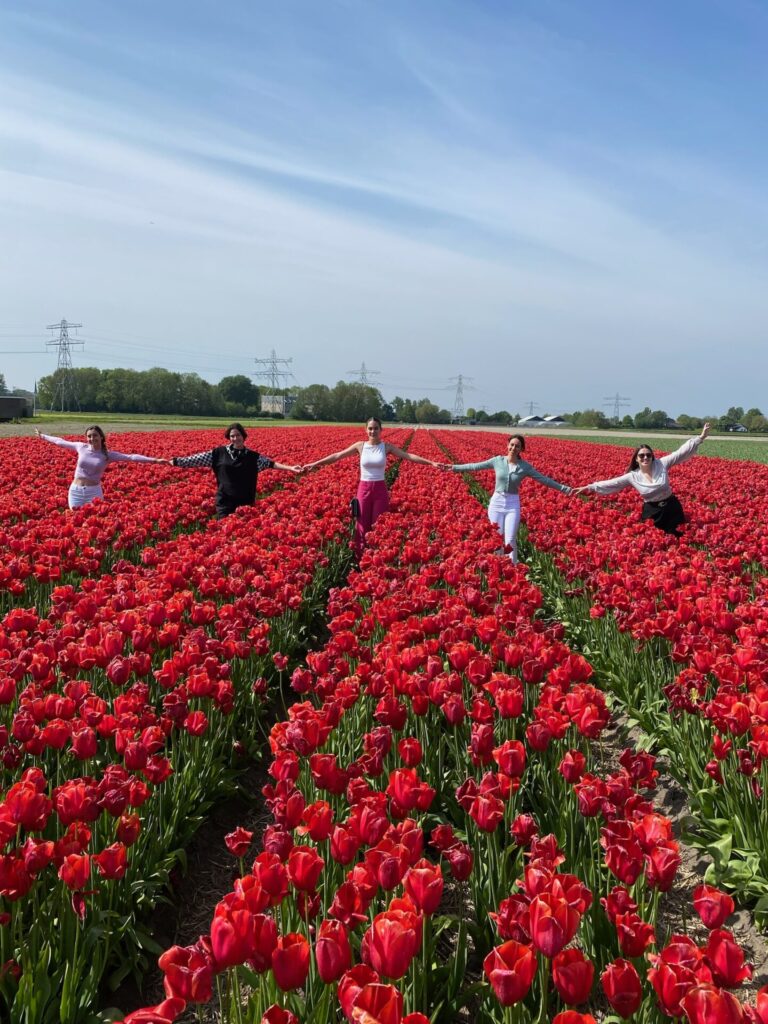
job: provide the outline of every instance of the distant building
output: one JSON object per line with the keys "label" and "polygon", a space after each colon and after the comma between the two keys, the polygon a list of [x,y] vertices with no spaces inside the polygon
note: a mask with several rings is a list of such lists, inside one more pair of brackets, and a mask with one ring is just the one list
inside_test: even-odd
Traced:
{"label": "distant building", "polygon": [[748,432],[748,428],[746,428],[743,424],[739,423],[735,423],[727,426],[726,429],[729,432]]}
{"label": "distant building", "polygon": [[31,402],[25,397],[6,395],[0,396],[0,420],[7,421],[23,418],[32,415]]}
{"label": "distant building", "polygon": [[260,399],[260,411],[265,413],[286,415],[294,405],[297,397],[293,395],[277,395],[261,394]]}
{"label": "distant building", "polygon": [[566,422],[561,415],[548,415],[543,417],[536,415],[530,415],[519,420],[518,427],[535,427],[548,428],[565,426]]}

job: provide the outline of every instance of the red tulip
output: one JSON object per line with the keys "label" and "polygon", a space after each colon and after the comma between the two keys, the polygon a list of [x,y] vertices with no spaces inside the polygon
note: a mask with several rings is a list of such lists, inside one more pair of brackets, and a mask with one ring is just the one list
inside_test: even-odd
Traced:
{"label": "red tulip", "polygon": [[568,1005],[578,1005],[586,1001],[591,990],[594,977],[594,966],[591,961],[587,960],[579,949],[570,948],[562,951],[555,956],[552,962],[552,975],[553,981],[560,997]]}
{"label": "red tulip", "polygon": [[90,877],[90,856],[82,854],[73,853],[65,857],[58,872],[59,876],[68,888],[74,891],[84,889]]}
{"label": "red tulip", "polygon": [[744,963],[744,953],[729,931],[722,929],[715,929],[710,932],[706,949],[706,961],[712,971],[714,983],[722,987],[733,988],[752,977],[752,969],[750,965]]}
{"label": "red tulip", "polygon": [[434,864],[423,858],[410,868],[406,874],[404,880],[405,891],[409,895],[417,909],[422,913],[428,915],[434,914],[441,902],[444,883],[441,869],[439,864]]}
{"label": "red tulip", "polygon": [[310,948],[306,938],[298,933],[289,933],[278,938],[276,946],[272,954],[272,968],[277,985],[284,991],[303,987],[309,972],[310,962]]}
{"label": "red tulip", "polygon": [[653,925],[644,921],[633,911],[616,914],[614,920],[620,949],[624,955],[633,958],[642,956],[646,948],[655,942],[655,931]]}
{"label": "red tulip", "polygon": [[128,867],[127,858],[127,849],[124,844],[118,842],[106,848],[98,854],[93,855],[92,859],[96,864],[99,874],[106,879],[118,880],[124,877]]}
{"label": "red tulip", "polygon": [[712,985],[704,984],[692,988],[681,999],[681,1005],[690,1024],[739,1024],[745,1020],[743,1009],[738,1000],[730,993]]}
{"label": "red tulip", "polygon": [[369,930],[364,935],[361,948],[361,957],[381,975],[396,980],[404,976],[421,944],[421,920],[416,914],[390,910],[376,915]]}
{"label": "red tulip", "polygon": [[564,900],[547,892],[532,899],[530,906],[530,920],[531,940],[538,951],[551,958],[563,949],[571,940],[575,934],[580,922],[580,914]]}
{"label": "red tulip", "polygon": [[336,920],[326,919],[321,923],[315,945],[315,955],[319,975],[325,984],[329,984],[338,980],[351,965],[351,952],[347,930],[343,923]]}
{"label": "red tulip", "polygon": [[712,886],[701,884],[693,892],[693,901],[694,907],[705,926],[709,929],[720,928],[725,921],[734,911],[735,905],[731,896]]}
{"label": "red tulip", "polygon": [[295,888],[308,892],[314,891],[324,866],[324,861],[313,847],[306,846],[294,846],[288,857],[287,866],[288,876]]}
{"label": "red tulip", "polygon": [[359,964],[346,972],[341,978],[338,985],[337,994],[340,1006],[348,1020],[352,1021],[352,1007],[357,997],[366,985],[378,983],[380,979],[377,973],[366,964]]}
{"label": "red tulip", "polygon": [[200,944],[187,947],[172,946],[159,957],[158,964],[164,975],[164,988],[167,996],[179,998],[187,1002],[208,1002],[212,997],[212,959]]}
{"label": "red tulip", "polygon": [[298,1018],[289,1010],[276,1004],[272,1004],[265,1012],[262,1016],[260,1024],[300,1024]]}
{"label": "red tulip", "polygon": [[622,1017],[626,1019],[633,1015],[639,1007],[643,998],[642,984],[636,968],[630,961],[620,958],[607,965],[601,976],[601,983],[607,999],[612,1008]]}
{"label": "red tulip", "polygon": [[524,999],[531,987],[537,968],[536,956],[530,946],[524,945],[512,940],[494,948],[484,959],[484,971],[501,1005],[510,1006]]}
{"label": "red tulip", "polygon": [[129,1013],[124,1019],[123,1024],[172,1024],[184,1010],[186,1005],[184,999],[173,997],[165,1000],[155,1006],[147,1007]]}
{"label": "red tulip", "polygon": [[373,983],[363,987],[355,999],[352,1005],[350,1018],[353,1024],[401,1024],[403,999],[402,993],[392,985]]}
{"label": "red tulip", "polygon": [[253,838],[253,833],[240,826],[238,826],[234,831],[226,835],[224,839],[228,851],[234,856],[239,858],[244,857],[249,848]]}

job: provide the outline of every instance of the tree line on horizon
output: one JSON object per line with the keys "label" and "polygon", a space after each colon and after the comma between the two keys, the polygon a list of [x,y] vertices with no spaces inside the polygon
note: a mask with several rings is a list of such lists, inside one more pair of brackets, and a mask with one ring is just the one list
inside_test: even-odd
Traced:
{"label": "tree line on horizon", "polygon": [[[382,421],[430,424],[451,423],[454,418],[452,412],[425,398],[414,400],[397,396],[387,403],[377,388],[360,383],[339,381],[334,387],[314,383],[304,388],[272,390],[258,387],[244,374],[225,376],[216,384],[211,384],[195,373],[181,373],[159,368],[142,371],[127,369],[102,369],[87,367],[70,370],[78,403],[72,408],[61,410],[137,414],[173,414],[189,416],[284,417],[281,413],[261,413],[262,395],[279,395],[286,398],[287,418],[306,421],[361,422],[370,416],[378,416]],[[729,430],[740,424],[751,432],[768,432],[768,420],[759,409],[733,406],[722,416],[695,416],[683,413],[672,419],[665,410],[645,409],[616,419],[595,408],[561,414],[564,420],[575,427],[610,429],[679,429],[697,431],[708,420],[715,430]],[[56,410],[63,370],[58,370],[38,381],[37,408]],[[469,407],[464,419],[482,423],[516,426],[522,419],[519,414],[501,410],[492,413]],[[0,394],[7,394],[4,375],[0,373]]]}

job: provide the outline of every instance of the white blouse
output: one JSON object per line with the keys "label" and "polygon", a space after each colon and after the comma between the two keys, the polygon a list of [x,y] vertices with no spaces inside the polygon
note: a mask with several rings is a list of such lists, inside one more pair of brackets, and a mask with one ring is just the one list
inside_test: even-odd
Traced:
{"label": "white blouse", "polygon": [[644,501],[661,501],[671,497],[672,491],[668,477],[668,468],[692,458],[703,439],[698,436],[687,441],[674,452],[668,455],[652,459],[650,480],[640,469],[631,471],[615,478],[595,482],[588,485],[588,489],[600,494],[607,495],[616,493],[631,485],[642,497]]}

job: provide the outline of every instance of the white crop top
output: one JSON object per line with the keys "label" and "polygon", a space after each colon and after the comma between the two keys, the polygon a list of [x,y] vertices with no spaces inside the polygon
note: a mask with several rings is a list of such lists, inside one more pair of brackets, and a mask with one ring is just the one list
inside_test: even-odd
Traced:
{"label": "white crop top", "polygon": [[375,445],[364,442],[360,453],[360,481],[383,481],[385,477],[385,472],[387,455],[385,441]]}

